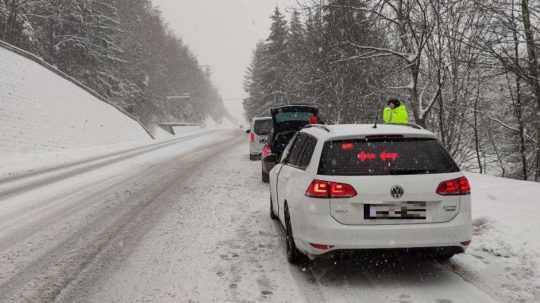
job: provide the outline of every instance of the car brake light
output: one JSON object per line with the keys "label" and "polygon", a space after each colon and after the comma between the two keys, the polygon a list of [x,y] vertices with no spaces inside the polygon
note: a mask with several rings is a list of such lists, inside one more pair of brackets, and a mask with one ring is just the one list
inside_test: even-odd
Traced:
{"label": "car brake light", "polygon": [[254,135],[253,131],[249,133],[249,140],[250,142],[254,142],[255,140],[255,133]]}
{"label": "car brake light", "polygon": [[341,145],[342,150],[347,151],[353,150],[354,148],[354,143],[346,142]]}
{"label": "car brake light", "polygon": [[397,153],[392,153],[384,152],[379,155],[379,156],[381,160],[386,161],[395,161],[399,158],[399,154]]}
{"label": "car brake light", "polygon": [[363,152],[358,153],[357,158],[362,162],[364,162],[370,160],[375,160],[377,158],[376,154],[362,151]]}
{"label": "car brake light", "polygon": [[310,243],[311,246],[316,249],[325,251],[334,248],[334,246],[332,245],[321,244],[315,243]]}
{"label": "car brake light", "polygon": [[267,144],[263,147],[262,152],[262,156],[265,157],[269,156],[271,153],[271,149],[270,145]]}
{"label": "car brake light", "polygon": [[[383,152],[378,155],[374,153],[370,152],[362,151],[357,154],[358,161],[359,160],[362,162],[369,161],[373,161],[379,159],[383,161],[395,161],[401,156],[397,153]],[[345,150],[344,145],[342,145],[342,149]]]}
{"label": "car brake light", "polygon": [[315,180],[314,179],[308,188],[306,192],[306,196],[316,198],[328,198],[329,196],[329,183],[325,181]]}
{"label": "car brake light", "polygon": [[437,189],[436,193],[443,196],[460,195],[470,195],[471,191],[470,183],[466,177],[461,177],[461,178],[450,180],[445,181],[440,184]]}
{"label": "car brake light", "polygon": [[349,198],[356,197],[357,193],[353,186],[348,184],[333,182],[318,180],[313,180],[306,191],[305,195],[309,197],[316,198]]}

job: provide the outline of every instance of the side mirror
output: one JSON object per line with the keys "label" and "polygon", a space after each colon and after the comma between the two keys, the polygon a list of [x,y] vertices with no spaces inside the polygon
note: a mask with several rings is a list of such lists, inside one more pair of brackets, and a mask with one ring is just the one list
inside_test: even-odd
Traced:
{"label": "side mirror", "polygon": [[246,135],[247,134],[251,133],[251,131],[252,130],[248,129],[246,130],[245,131]]}

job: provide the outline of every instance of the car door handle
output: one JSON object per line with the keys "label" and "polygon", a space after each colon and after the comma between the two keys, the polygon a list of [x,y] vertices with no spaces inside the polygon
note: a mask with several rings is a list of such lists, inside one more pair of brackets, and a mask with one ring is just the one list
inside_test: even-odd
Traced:
{"label": "car door handle", "polygon": [[[362,204],[377,205],[388,204],[392,204],[392,202],[382,201],[368,201],[354,200],[349,202],[352,204],[356,204],[354,205]],[[396,203],[398,203],[397,201]]]}

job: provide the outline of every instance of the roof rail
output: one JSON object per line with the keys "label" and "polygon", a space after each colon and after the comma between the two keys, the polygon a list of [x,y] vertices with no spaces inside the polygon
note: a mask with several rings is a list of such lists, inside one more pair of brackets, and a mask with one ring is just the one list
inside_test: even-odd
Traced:
{"label": "roof rail", "polygon": [[319,124],[308,124],[302,128],[305,128],[303,129],[312,128],[318,128],[330,133],[331,132],[329,128],[323,125]]}
{"label": "roof rail", "polygon": [[424,128],[417,124],[413,123],[402,123],[404,124],[398,123],[385,123],[385,125],[392,125],[401,126],[405,126],[421,130],[425,129]]}

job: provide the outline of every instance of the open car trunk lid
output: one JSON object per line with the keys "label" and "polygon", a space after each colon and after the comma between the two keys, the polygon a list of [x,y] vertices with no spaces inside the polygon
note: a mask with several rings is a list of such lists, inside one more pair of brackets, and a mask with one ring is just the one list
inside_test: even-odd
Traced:
{"label": "open car trunk lid", "polygon": [[293,105],[289,106],[285,106],[277,108],[274,108],[270,111],[272,116],[274,133],[279,133],[289,131],[297,131],[299,130],[309,123],[309,118],[313,115],[318,115],[319,110],[315,107],[302,105]]}

